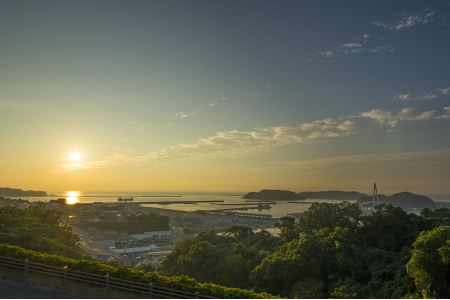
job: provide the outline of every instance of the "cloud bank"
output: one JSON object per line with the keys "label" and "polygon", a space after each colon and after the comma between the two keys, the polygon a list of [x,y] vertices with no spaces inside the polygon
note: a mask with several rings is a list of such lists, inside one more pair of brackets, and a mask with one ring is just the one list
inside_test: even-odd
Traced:
{"label": "cloud bank", "polygon": [[450,106],[445,106],[440,111],[434,110],[418,112],[413,108],[404,108],[397,112],[386,111],[381,109],[376,109],[341,118],[327,118],[303,123],[293,126],[277,126],[262,128],[258,128],[247,131],[234,130],[217,132],[213,135],[188,143],[180,143],[160,150],[142,154],[129,150],[120,150],[113,154],[97,161],[86,162],[75,165],[71,164],[62,165],[64,170],[74,170],[92,168],[102,168],[106,166],[178,159],[185,159],[232,158],[250,154],[263,153],[286,145],[306,143],[314,141],[335,139],[357,134],[379,128],[383,129],[395,128],[399,123],[420,122],[450,119]]}

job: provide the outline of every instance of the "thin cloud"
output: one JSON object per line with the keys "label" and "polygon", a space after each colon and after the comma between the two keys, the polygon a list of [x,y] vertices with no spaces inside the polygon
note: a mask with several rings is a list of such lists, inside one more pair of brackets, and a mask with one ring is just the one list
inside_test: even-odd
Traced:
{"label": "thin cloud", "polygon": [[434,111],[427,111],[420,113],[416,113],[415,108],[402,108],[398,113],[394,113],[389,111],[385,111],[380,109],[376,109],[361,113],[360,116],[364,118],[367,118],[381,125],[386,125],[391,127],[395,127],[399,122],[410,121],[423,121],[436,119],[438,112],[433,110]]}
{"label": "thin cloud", "polygon": [[436,119],[450,119],[450,106],[447,106],[443,108],[444,113],[443,114],[436,117]]}
{"label": "thin cloud", "polygon": [[450,87],[446,87],[448,88],[443,88],[437,89],[440,94],[443,95],[447,96],[450,95]]}
{"label": "thin cloud", "polygon": [[319,52],[320,55],[326,58],[332,58],[338,55],[335,54],[335,52],[329,50],[327,51]]}
{"label": "thin cloud", "polygon": [[196,113],[194,112],[177,112],[174,117],[176,118],[174,119],[183,119],[190,118]]}
{"label": "thin cloud", "polygon": [[427,8],[416,14],[410,14],[405,11],[395,15],[398,18],[393,23],[389,23],[381,21],[377,21],[373,22],[374,26],[382,28],[389,31],[401,31],[406,30],[412,28],[416,26],[420,26],[428,24],[434,21],[436,18],[437,11]]}
{"label": "thin cloud", "polygon": [[208,108],[211,109],[217,107],[217,106],[222,104],[227,101],[228,101],[228,97],[222,96],[224,97],[215,98],[211,100],[208,104]]}
{"label": "thin cloud", "polygon": [[407,101],[415,100],[422,101],[430,101],[445,97],[450,96],[450,87],[445,87],[447,88],[437,88],[430,91],[426,91],[414,94],[415,93],[401,93],[392,97],[392,100]]}
{"label": "thin cloud", "polygon": [[362,44],[360,43],[352,42],[350,43],[346,43],[342,45],[341,44],[341,48],[361,48],[362,46]]}
{"label": "thin cloud", "polygon": [[80,166],[66,165],[62,167],[68,170],[73,170],[91,168],[100,168],[112,165],[128,163],[139,163],[164,160],[185,159],[233,158],[251,154],[264,153],[286,145],[306,143],[317,141],[324,141],[344,137],[379,128],[389,130],[395,127],[400,123],[450,119],[450,106],[446,106],[440,111],[430,111],[418,112],[413,108],[404,108],[397,112],[375,109],[347,117],[322,119],[303,123],[293,126],[276,126],[243,131],[238,130],[220,131],[213,135],[188,143],[181,143],[160,150],[142,154],[130,151],[119,151],[103,159],[84,163]]}
{"label": "thin cloud", "polygon": [[395,100],[406,101],[410,101],[412,98],[411,94],[407,93],[402,93],[397,95],[391,98]]}
{"label": "thin cloud", "polygon": [[371,45],[370,39],[371,35],[366,33],[361,36],[354,38],[352,41],[346,42],[340,45],[332,47],[332,48],[326,51],[319,51],[319,55],[324,58],[329,59],[341,56],[356,54],[383,54],[395,52],[396,48],[389,45]]}

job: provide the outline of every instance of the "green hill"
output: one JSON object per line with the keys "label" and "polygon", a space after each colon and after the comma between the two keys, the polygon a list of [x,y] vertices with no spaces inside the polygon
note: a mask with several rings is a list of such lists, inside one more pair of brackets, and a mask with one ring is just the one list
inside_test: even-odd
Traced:
{"label": "green hill", "polygon": [[0,196],[9,197],[37,197],[48,196],[48,194],[44,191],[39,191],[27,190],[17,189],[5,187],[0,187]]}

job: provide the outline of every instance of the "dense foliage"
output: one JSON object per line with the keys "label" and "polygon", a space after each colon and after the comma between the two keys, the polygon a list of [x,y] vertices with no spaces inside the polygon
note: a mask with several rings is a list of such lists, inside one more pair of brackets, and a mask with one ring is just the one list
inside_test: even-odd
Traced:
{"label": "dense foliage", "polygon": [[194,239],[179,243],[173,251],[162,264],[161,271],[170,274],[187,274],[199,279],[239,287],[251,288],[287,297],[310,298],[382,298],[425,297],[449,297],[450,227],[435,227],[449,224],[450,209],[424,210],[421,216],[407,213],[400,208],[389,205],[380,205],[371,215],[364,215],[356,204],[343,202],[338,204],[322,203],[314,203],[297,221],[289,217],[282,218],[278,226],[281,232],[279,238],[265,236],[266,232],[248,234],[247,228],[234,228],[220,235],[210,232],[202,234]]}
{"label": "dense foliage", "polygon": [[203,281],[210,281],[230,286],[241,287],[247,287],[251,286],[248,275],[258,264],[261,260],[271,252],[277,244],[278,240],[267,232],[254,233],[246,228],[242,227],[236,226],[223,233],[222,235],[218,235],[211,231],[203,233],[193,239],[178,243],[175,248],[162,264],[160,270],[168,274],[185,274],[196,278]]}
{"label": "dense foliage", "polygon": [[7,243],[22,246],[26,248],[38,251],[49,252],[72,257],[79,257],[80,253],[77,245],[78,239],[77,235],[72,234],[70,226],[62,222],[60,212],[46,209],[41,205],[35,205],[30,207],[20,208],[13,206],[8,206],[0,207],[0,243]]}
{"label": "dense foliage", "polygon": [[5,256],[20,259],[27,259],[31,261],[59,267],[67,266],[70,269],[104,275],[108,274],[113,277],[129,280],[148,283],[152,282],[157,285],[175,289],[193,292],[198,292],[203,295],[207,295],[218,298],[272,298],[271,294],[263,293],[259,293],[249,290],[234,288],[230,288],[211,283],[201,283],[192,278],[185,276],[171,276],[171,277],[160,275],[154,272],[146,272],[142,270],[136,270],[123,266],[119,267],[103,263],[99,261],[90,259],[74,259],[51,254],[41,253],[6,244],[0,244],[0,256]]}
{"label": "dense foliage", "polygon": [[419,293],[425,298],[450,298],[450,226],[439,226],[430,231],[422,232],[413,245],[413,251],[411,259],[406,266],[408,272],[414,279]]}

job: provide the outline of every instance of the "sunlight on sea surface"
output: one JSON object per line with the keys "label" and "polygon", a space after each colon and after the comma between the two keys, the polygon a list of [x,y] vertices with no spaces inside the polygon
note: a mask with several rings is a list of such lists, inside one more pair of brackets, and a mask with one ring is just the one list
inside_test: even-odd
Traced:
{"label": "sunlight on sea surface", "polygon": [[80,192],[78,191],[67,191],[65,194],[66,204],[72,205],[80,202],[79,196],[80,198]]}

